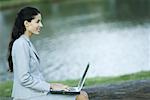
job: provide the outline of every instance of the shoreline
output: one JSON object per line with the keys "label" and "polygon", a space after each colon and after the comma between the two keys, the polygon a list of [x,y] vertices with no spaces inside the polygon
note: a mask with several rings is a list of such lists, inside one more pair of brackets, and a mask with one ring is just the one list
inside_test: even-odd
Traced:
{"label": "shoreline", "polygon": [[[96,85],[100,86],[114,84],[121,84],[125,83],[129,81],[145,80],[150,80],[150,71],[143,71],[141,72],[130,74],[125,75],[116,77],[99,77],[87,78],[85,82],[85,88],[87,88],[93,86],[98,86]],[[13,81],[6,81],[4,82],[0,82],[0,91],[4,91],[2,92],[0,92],[0,97],[10,97],[13,83],[11,82]],[[73,80],[57,81],[50,81],[52,82],[56,82],[68,85],[69,86],[76,86],[78,84],[79,80],[78,78],[77,80]]]}
{"label": "shoreline", "polygon": [[29,4],[42,2],[46,2],[47,0],[44,1],[40,0],[19,0],[21,1],[17,0],[15,1],[11,0],[13,1],[0,1],[0,10],[9,9],[11,8],[20,6]]}
{"label": "shoreline", "polygon": [[30,4],[44,2],[42,3],[46,2],[45,3],[47,2],[50,3],[54,2],[52,3],[67,3],[65,4],[72,3],[76,3],[83,2],[81,3],[86,2],[92,2],[90,1],[94,2],[92,1],[96,2],[99,1],[97,2],[102,2],[104,1],[92,0],[77,0],[73,1],[67,0],[6,0],[4,1],[0,1],[0,10],[9,9],[15,7],[26,5]]}

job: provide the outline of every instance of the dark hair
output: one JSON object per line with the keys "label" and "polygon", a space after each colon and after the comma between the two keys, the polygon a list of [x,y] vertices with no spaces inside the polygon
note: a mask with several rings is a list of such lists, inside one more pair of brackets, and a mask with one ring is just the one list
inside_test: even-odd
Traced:
{"label": "dark hair", "polygon": [[32,7],[24,7],[26,8],[22,8],[17,15],[15,21],[13,28],[11,33],[10,40],[8,48],[8,57],[9,71],[12,72],[13,72],[13,66],[12,55],[11,51],[12,53],[12,47],[15,40],[19,38],[23,33],[24,35],[25,30],[26,30],[24,25],[24,21],[27,20],[28,22],[32,22],[30,21],[35,18],[33,17],[37,15],[41,12],[37,9]]}

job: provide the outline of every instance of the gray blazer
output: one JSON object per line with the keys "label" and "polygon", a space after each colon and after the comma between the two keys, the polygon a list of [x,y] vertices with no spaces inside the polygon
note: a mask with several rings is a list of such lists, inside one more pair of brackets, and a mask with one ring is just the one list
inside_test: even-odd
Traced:
{"label": "gray blazer", "polygon": [[28,37],[24,35],[21,36],[15,41],[12,48],[12,57],[13,61],[14,75],[13,88],[12,93],[12,97],[21,99],[25,99],[33,97],[42,96],[40,95],[45,95],[49,92],[50,86],[50,84],[45,81],[39,69],[40,65],[40,60],[39,56],[37,52],[30,41]]}

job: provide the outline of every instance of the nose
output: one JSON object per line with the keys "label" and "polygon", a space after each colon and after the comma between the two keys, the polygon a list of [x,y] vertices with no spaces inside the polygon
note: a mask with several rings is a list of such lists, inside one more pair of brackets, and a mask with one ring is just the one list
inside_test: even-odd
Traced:
{"label": "nose", "polygon": [[40,27],[43,27],[43,25],[41,21],[40,23]]}

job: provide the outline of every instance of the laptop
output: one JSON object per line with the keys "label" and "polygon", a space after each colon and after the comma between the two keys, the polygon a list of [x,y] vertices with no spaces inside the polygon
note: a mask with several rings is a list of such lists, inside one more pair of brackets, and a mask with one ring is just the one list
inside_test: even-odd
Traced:
{"label": "laptop", "polygon": [[83,87],[86,77],[86,75],[90,65],[88,63],[86,67],[86,68],[83,74],[81,79],[80,80],[77,87],[69,87],[68,91],[62,90],[52,90],[51,88],[50,93],[55,94],[66,94],[71,95],[72,93],[72,95],[76,94],[80,94],[80,92]]}

